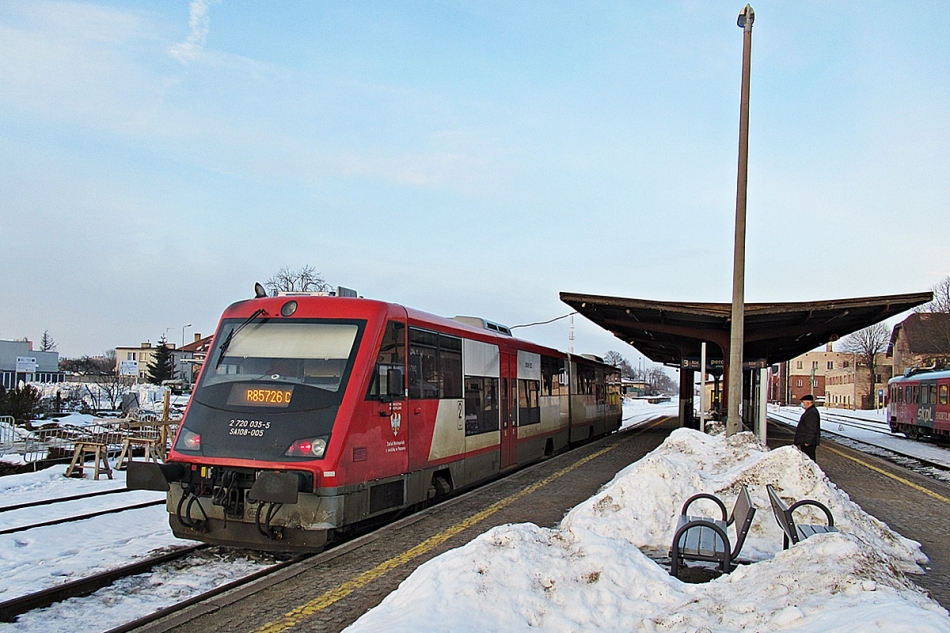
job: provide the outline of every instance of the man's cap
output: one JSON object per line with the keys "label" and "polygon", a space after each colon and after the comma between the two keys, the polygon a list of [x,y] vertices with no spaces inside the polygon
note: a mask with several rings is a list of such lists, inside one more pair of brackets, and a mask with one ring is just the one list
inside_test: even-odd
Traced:
{"label": "man's cap", "polygon": [[808,394],[803,396],[799,399],[802,401],[814,401],[814,396],[810,394]]}

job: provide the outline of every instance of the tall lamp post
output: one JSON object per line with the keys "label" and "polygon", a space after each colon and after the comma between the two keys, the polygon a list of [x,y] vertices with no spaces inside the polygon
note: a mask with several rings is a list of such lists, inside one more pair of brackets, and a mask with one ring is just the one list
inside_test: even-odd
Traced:
{"label": "tall lamp post", "polygon": [[740,112],[738,171],[737,186],[734,258],[733,293],[732,302],[728,386],[728,401],[726,430],[728,436],[738,433],[741,429],[740,406],[742,395],[742,373],[744,338],[744,274],[748,161],[749,100],[750,92],[752,27],[754,20],[754,12],[751,6],[747,4],[738,15],[737,25],[744,30]]}
{"label": "tall lamp post", "polygon": [[182,341],[181,346],[184,347],[185,345],[185,329],[193,326],[189,323],[183,326],[182,327]]}

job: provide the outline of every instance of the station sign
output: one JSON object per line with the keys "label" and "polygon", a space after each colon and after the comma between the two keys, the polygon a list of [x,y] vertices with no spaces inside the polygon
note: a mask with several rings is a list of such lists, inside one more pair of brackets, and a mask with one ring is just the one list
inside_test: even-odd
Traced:
{"label": "station sign", "polygon": [[34,357],[21,357],[19,355],[16,359],[16,373],[36,373],[37,367],[37,359]]}
{"label": "station sign", "polygon": [[[701,358],[697,357],[682,357],[680,367],[682,369],[701,370]],[[745,360],[743,363],[743,370],[762,369],[769,367],[765,359],[755,359],[753,360]],[[724,359],[707,359],[706,364],[707,371],[724,371]]]}

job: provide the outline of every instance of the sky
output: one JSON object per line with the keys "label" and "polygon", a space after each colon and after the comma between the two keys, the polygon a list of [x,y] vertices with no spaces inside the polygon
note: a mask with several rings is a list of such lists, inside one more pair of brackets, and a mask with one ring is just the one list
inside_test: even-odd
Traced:
{"label": "sky", "polygon": [[[685,1],[660,3],[464,2],[241,3],[230,1],[51,2],[7,0],[0,5],[0,235],[5,283],[0,310],[0,339],[39,338],[48,330],[62,356],[74,357],[166,337],[175,344],[212,331],[224,306],[244,298],[281,268],[311,266],[331,284],[440,315],[477,315],[509,326],[544,321],[569,313],[557,294],[563,291],[669,301],[731,302],[742,34],[735,21],[742,3]],[[757,2],[753,36],[745,299],[750,302],[816,300],[927,291],[950,273],[950,254],[941,228],[950,181],[950,4],[921,1],[904,3]],[[636,351],[577,316],[574,351],[602,354],[613,348],[637,363]],[[519,337],[568,350],[569,320],[518,330]]]}

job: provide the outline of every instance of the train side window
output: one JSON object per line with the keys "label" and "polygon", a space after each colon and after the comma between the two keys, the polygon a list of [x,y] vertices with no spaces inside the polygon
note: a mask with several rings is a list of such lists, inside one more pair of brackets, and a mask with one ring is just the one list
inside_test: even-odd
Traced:
{"label": "train side window", "polygon": [[453,398],[461,399],[463,396],[462,366],[461,351],[462,345],[461,338],[443,335],[430,331],[409,327],[409,397],[417,399]]}
{"label": "train side window", "polygon": [[596,373],[594,368],[586,365],[577,364],[577,395],[596,395]]}
{"label": "train side window", "polygon": [[541,386],[541,396],[557,396],[561,394],[561,375],[563,371],[563,364],[559,359],[541,356],[541,373],[542,377]]}
{"label": "train side window", "polygon": [[404,377],[406,355],[405,332],[405,324],[393,321],[387,323],[376,362],[375,372],[367,395],[367,399],[379,399],[389,397],[403,396],[405,390]]}
{"label": "train side window", "polygon": [[930,386],[930,403],[935,404],[937,404],[937,387],[935,384]]}
{"label": "train side window", "polygon": [[462,343],[461,338],[439,335],[439,369],[441,380],[441,398],[463,398],[462,389]]}
{"label": "train side window", "polygon": [[519,411],[518,422],[519,426],[523,426],[540,423],[540,410],[539,395],[540,385],[538,380],[518,379],[519,405]]}
{"label": "train side window", "polygon": [[950,388],[947,384],[943,384],[939,386],[939,405],[948,405],[948,391]]}
{"label": "train side window", "polygon": [[915,386],[912,387],[913,391],[913,397],[912,402],[916,404],[920,404],[919,395],[919,387],[915,385]]}
{"label": "train side window", "polygon": [[500,409],[498,399],[498,379],[494,378],[475,376],[465,376],[465,430],[466,436],[470,436],[499,430]]}

